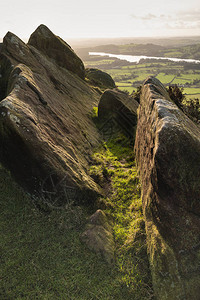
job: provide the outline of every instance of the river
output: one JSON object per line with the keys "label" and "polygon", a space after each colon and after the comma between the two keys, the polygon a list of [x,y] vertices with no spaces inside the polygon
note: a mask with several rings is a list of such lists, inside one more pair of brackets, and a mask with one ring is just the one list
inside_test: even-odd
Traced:
{"label": "river", "polygon": [[139,63],[141,59],[153,59],[168,60],[176,62],[181,62],[196,63],[200,63],[200,60],[188,59],[171,58],[167,57],[160,57],[142,56],[124,55],[120,55],[107,53],[101,52],[89,52],[89,56],[90,55],[107,56],[113,58],[111,57],[117,58],[121,60],[125,60],[129,62],[132,62]]}

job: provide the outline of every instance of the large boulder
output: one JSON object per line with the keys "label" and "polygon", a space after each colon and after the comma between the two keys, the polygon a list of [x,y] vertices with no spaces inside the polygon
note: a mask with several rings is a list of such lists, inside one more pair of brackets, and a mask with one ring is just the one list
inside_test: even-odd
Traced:
{"label": "large boulder", "polygon": [[138,121],[135,145],[136,156],[142,187],[142,192],[143,210],[145,215],[148,249],[155,293],[159,300],[191,299],[198,300],[200,293],[200,237],[199,233],[200,221],[200,130],[171,100],[164,87],[156,78],[148,78],[143,86],[138,113]]}
{"label": "large boulder", "polygon": [[[56,188],[61,189],[61,183],[65,185],[65,196],[72,194],[79,200],[85,197],[90,201],[101,191],[87,172],[93,147],[98,146],[98,132],[90,117],[91,110],[99,102],[99,94],[89,87],[84,81],[67,69],[59,67],[45,52],[43,47],[40,51],[32,46],[26,44],[16,36],[9,32],[4,38],[0,56],[0,101],[0,159],[20,183],[31,191],[39,191],[42,186],[45,193],[53,196]],[[41,42],[47,39],[45,33],[50,31],[45,29],[43,40],[41,31]],[[65,57],[65,49],[63,48],[63,57]]]}
{"label": "large boulder", "polygon": [[111,89],[116,87],[115,84],[114,80],[112,78],[109,74],[98,69],[92,68],[87,68],[86,71],[86,78],[93,84],[101,88],[102,89]]}
{"label": "large boulder", "polygon": [[32,34],[28,42],[28,45],[34,46],[36,48],[41,52],[47,56],[52,59],[60,66],[67,69],[76,74],[80,77],[83,78],[85,77],[85,70],[83,62],[81,60],[67,43],[59,37],[55,35],[44,25],[40,25]]}
{"label": "large boulder", "polygon": [[125,93],[116,89],[114,90],[106,90],[101,97],[99,102],[98,109],[98,117],[102,122],[103,126],[110,126],[111,122],[121,128],[124,132],[126,134],[131,137],[134,135],[134,128],[137,123],[137,114],[138,102],[134,100],[134,98],[130,96]]}

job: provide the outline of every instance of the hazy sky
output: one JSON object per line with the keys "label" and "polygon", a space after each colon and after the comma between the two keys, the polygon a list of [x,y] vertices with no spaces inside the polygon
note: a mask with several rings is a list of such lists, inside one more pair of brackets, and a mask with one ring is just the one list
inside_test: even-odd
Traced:
{"label": "hazy sky", "polygon": [[0,21],[0,37],[3,37],[8,30],[23,38],[28,38],[38,25],[43,24],[47,25],[54,33],[64,38],[97,37],[129,37],[172,36],[195,35],[200,35],[200,0],[136,0],[98,0],[100,1],[91,0],[0,0],[0,8],[1,12]]}

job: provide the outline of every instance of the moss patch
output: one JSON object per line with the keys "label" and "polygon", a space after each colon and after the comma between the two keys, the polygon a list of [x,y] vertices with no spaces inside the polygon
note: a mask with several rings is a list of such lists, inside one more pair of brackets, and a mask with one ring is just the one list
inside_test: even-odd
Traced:
{"label": "moss patch", "polygon": [[142,206],[140,194],[140,185],[136,169],[135,160],[133,152],[133,146],[125,136],[119,133],[104,143],[101,147],[97,149],[93,156],[95,163],[90,170],[90,174],[104,189],[105,193],[105,197],[99,199],[99,204],[114,221],[114,234],[116,246],[116,266],[121,275],[121,285],[127,288],[131,292],[133,299],[152,299],[151,278],[147,256],[145,228],[142,210]]}

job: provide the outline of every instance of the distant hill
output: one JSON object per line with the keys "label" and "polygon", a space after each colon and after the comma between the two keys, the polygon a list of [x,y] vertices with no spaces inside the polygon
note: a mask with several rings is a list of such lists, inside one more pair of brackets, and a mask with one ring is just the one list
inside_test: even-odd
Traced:
{"label": "distant hill", "polygon": [[200,43],[181,46],[179,46],[177,41],[177,46],[163,46],[155,44],[150,43],[144,44],[138,44],[134,43],[121,45],[107,44],[109,45],[100,45],[95,47],[80,49],[76,50],[81,57],[83,60],[88,54],[88,52],[103,52],[115,54],[134,55],[156,56],[163,57],[187,58],[192,59],[200,59]]}
{"label": "distant hill", "polygon": [[66,37],[66,39],[74,49],[80,48],[93,47],[112,44],[114,45],[135,44],[153,44],[162,46],[167,47],[171,47],[180,46],[178,47],[194,44],[200,43],[200,36],[194,36],[190,37],[174,37],[164,38],[158,37],[154,38],[144,37],[132,37],[110,38],[91,38],[85,39],[87,38],[79,39],[70,39]]}

